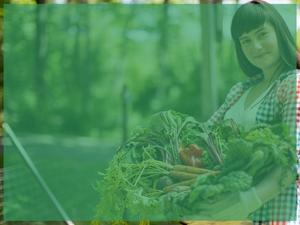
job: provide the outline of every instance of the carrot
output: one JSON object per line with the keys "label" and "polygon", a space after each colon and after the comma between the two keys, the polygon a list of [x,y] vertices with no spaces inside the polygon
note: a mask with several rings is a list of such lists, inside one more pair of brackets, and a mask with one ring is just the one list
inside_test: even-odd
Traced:
{"label": "carrot", "polygon": [[218,172],[216,171],[200,168],[190,166],[178,165],[174,165],[173,168],[173,170],[187,173],[198,174],[211,173]]}
{"label": "carrot", "polygon": [[164,188],[164,192],[178,192],[189,191],[192,189],[188,186],[175,186],[171,187],[166,187]]}
{"label": "carrot", "polygon": [[170,176],[174,178],[176,178],[182,180],[187,180],[196,178],[198,175],[199,174],[188,173],[180,171],[179,171],[174,170],[170,171]]}
{"label": "carrot", "polygon": [[189,179],[191,180],[187,180],[176,183],[166,186],[163,190],[166,192],[168,192],[174,188],[178,186],[189,186],[193,185],[196,181],[196,179]]}
{"label": "carrot", "polygon": [[193,179],[191,179],[175,183],[172,184],[165,187],[178,186],[188,186],[193,184],[197,181],[196,180],[194,177]]}

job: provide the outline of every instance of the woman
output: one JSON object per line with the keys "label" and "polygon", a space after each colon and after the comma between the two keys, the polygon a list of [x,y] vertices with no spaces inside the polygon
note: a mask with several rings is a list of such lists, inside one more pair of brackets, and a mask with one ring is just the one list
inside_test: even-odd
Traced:
{"label": "woman", "polygon": [[[293,38],[286,24],[280,14],[269,4],[263,1],[255,0],[241,6],[234,15],[231,26],[231,32],[234,43],[239,64],[242,70],[250,78],[245,82],[239,83],[232,87],[223,104],[213,115],[206,124],[212,125],[221,121],[221,120],[230,118],[234,120],[239,124],[244,125],[247,129],[258,123],[264,123],[273,124],[279,122],[283,122],[288,124],[292,135],[296,136],[296,117],[297,103],[296,99],[297,93],[296,89],[297,73],[300,63]],[[212,205],[208,211],[214,218],[221,218],[227,215],[230,217],[235,213],[246,216],[250,214],[254,224],[282,225],[287,223],[296,217],[296,204],[297,206],[296,185],[292,176],[287,175],[291,185],[283,190],[278,183],[278,178],[281,173],[280,167],[267,178],[249,191],[241,193],[238,199],[232,201],[232,195],[214,205]]]}

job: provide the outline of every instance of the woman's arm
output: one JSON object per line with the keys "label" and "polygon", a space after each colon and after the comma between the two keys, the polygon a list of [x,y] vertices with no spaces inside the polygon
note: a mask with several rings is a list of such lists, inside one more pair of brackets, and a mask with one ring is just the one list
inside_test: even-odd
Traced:
{"label": "woman's arm", "polygon": [[[283,189],[288,188],[291,184],[295,183],[295,178],[294,174],[292,170],[284,171],[283,175],[283,170],[279,167],[272,171],[272,172],[253,188],[249,191],[243,192],[240,193],[241,199],[243,203],[244,207],[247,207],[247,211],[249,214],[253,212],[265,203],[273,199],[281,193]],[[282,186],[281,181],[282,177],[284,177],[285,181],[285,186]]]}
{"label": "woman's arm", "polygon": [[[279,167],[272,171],[269,176],[264,179],[255,187],[258,198],[263,202],[267,202],[277,196],[282,190],[286,188],[292,184],[296,182],[294,174],[292,170],[285,170],[283,175],[283,170]],[[284,176],[286,186],[284,188],[280,182],[280,181]]]}
{"label": "woman's arm", "polygon": [[[253,212],[257,207],[258,209],[259,204],[267,202],[273,199],[280,194],[283,190],[291,185],[296,182],[294,167],[289,170],[283,170],[280,166],[274,170],[270,172],[269,176],[264,179],[249,193],[245,193],[244,198],[248,200],[244,204],[249,204],[249,212]],[[277,100],[280,111],[282,122],[288,125],[291,134],[295,139],[295,144],[297,135],[296,130],[298,122],[297,117],[299,111],[300,101],[298,87],[300,87],[300,79],[296,78],[300,75],[295,73],[290,75],[280,83],[277,92]],[[284,177],[285,180],[285,186],[283,186],[281,181]],[[295,155],[296,153],[296,145],[295,147]],[[243,196],[243,193],[240,195]]]}
{"label": "woman's arm", "polygon": [[297,91],[298,88],[300,83],[300,79],[298,78],[300,75],[299,71],[297,69],[297,73],[296,71],[292,74],[286,77],[279,85],[276,96],[277,98],[278,105],[280,110],[281,119],[283,123],[287,124],[290,130],[290,134],[294,137],[296,138],[296,131],[297,125],[300,121],[297,121],[297,112],[300,112],[299,108],[300,104],[300,97]]}
{"label": "woman's arm", "polygon": [[[281,168],[276,168],[275,170],[271,172],[269,176],[264,179],[255,187],[258,198],[263,202],[266,202],[272,199],[278,195],[280,193],[281,189],[279,182],[280,178],[281,178],[282,172]],[[292,183],[292,179],[290,179],[290,184]],[[289,177],[291,178],[290,174]]]}
{"label": "woman's arm", "polygon": [[[289,170],[284,170],[280,167],[279,167],[270,172],[269,176],[265,177],[261,182],[257,184],[251,192],[241,193],[242,198],[245,203],[243,204],[248,204],[250,213],[257,209],[261,203],[265,203],[273,199],[280,194],[283,190],[291,185],[296,182],[294,167]],[[300,81],[297,77],[296,70],[294,73],[286,77],[279,85],[277,92],[276,99],[280,110],[281,118],[282,122],[288,125],[291,134],[295,139],[296,144],[296,129],[298,121],[297,120],[297,112],[300,112],[299,107],[300,106],[299,102],[300,98],[297,95],[297,87],[300,85],[297,85]],[[283,187],[281,180],[285,179],[284,185]],[[295,155],[296,153],[296,145],[295,147]]]}
{"label": "woman's arm", "polygon": [[209,128],[210,127],[214,125],[223,120],[226,113],[233,104],[241,97],[244,92],[244,87],[242,82],[239,82],[232,87],[226,96],[224,103],[215,111],[208,121],[205,122],[205,126],[206,124]]}
{"label": "woman's arm", "polygon": [[[281,168],[278,168],[272,172],[272,173],[256,186],[246,191],[241,192],[229,194],[219,201],[214,204],[209,205],[206,213],[205,211],[202,213],[209,215],[214,220],[241,220],[248,219],[249,215],[261,207],[264,203],[269,201],[276,197],[281,191],[283,187],[280,184],[282,172]],[[295,177],[293,177],[293,173],[285,173],[286,179],[288,179],[287,185],[295,182]]]}
{"label": "woman's arm", "polygon": [[[240,219],[247,218],[247,216],[257,210],[265,203],[273,199],[281,193],[283,189],[286,188],[295,182],[295,178],[293,168],[288,171],[279,167],[269,173],[270,174],[254,187],[248,191],[240,192],[239,199],[230,196],[225,198],[216,204],[211,206],[211,215],[214,215],[215,219]],[[297,99],[297,82],[300,88],[300,79],[297,80],[295,74],[288,77],[280,83],[277,93],[277,101],[281,116],[281,122],[285,123],[289,126],[291,135],[296,136],[296,123],[300,122],[296,118],[298,111],[299,113],[300,100],[299,95]],[[283,176],[285,180],[285,187],[281,186],[281,180]],[[296,147],[295,149],[295,155],[296,153]]]}

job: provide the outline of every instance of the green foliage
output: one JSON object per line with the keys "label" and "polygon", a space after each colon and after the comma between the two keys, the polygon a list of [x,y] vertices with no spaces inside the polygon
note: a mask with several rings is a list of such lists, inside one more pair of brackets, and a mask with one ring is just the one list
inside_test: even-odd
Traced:
{"label": "green foliage", "polygon": [[[211,60],[221,72],[218,76],[218,102],[222,102],[225,94],[233,83],[241,77],[237,69],[231,66],[237,64],[229,55],[233,55],[233,48],[228,39],[224,39],[218,53],[222,59],[220,63],[213,59],[206,59],[201,56],[201,36],[199,8],[192,6],[169,6],[166,15],[163,7],[151,5],[136,5],[132,7],[121,5],[100,5],[96,7],[85,5],[67,5],[63,7],[55,5],[30,5],[22,6],[10,5],[6,7],[5,47],[6,89],[5,100],[6,120],[21,132],[29,132],[86,135],[116,138],[120,138],[122,123],[122,103],[127,103],[128,125],[131,130],[149,116],[159,111],[171,109],[192,115],[201,121],[201,113],[206,109],[201,107],[201,95],[206,95],[201,90],[201,81],[204,75],[201,69],[206,60]],[[122,94],[123,87],[127,87],[128,93]],[[207,104],[211,103],[207,97]]]}
{"label": "green foliage", "polygon": [[[119,150],[108,170],[99,188],[101,200],[97,210],[99,219],[104,215],[110,215],[105,219],[126,219],[175,220],[180,219],[180,215],[192,216],[202,212],[201,209],[209,204],[217,201],[227,194],[232,194],[247,190],[261,181],[274,169],[280,167],[284,171],[290,171],[296,163],[296,157],[293,142],[288,142],[289,138],[278,135],[289,133],[283,124],[273,126],[259,125],[250,130],[243,130],[232,121],[225,121],[210,128],[198,122],[193,117],[173,111],[164,111],[152,116],[144,128],[137,129],[133,135]],[[191,167],[186,165],[181,153],[195,151],[196,143],[202,144],[200,159],[204,168]],[[177,180],[179,175],[184,181]],[[192,145],[191,149],[183,147]],[[215,161],[216,156],[222,160]],[[280,182],[285,182],[282,176]],[[108,197],[106,193],[112,193]],[[111,203],[114,207],[108,207]]]}
{"label": "green foliage", "polygon": [[252,176],[248,175],[246,172],[242,171],[234,171],[225,176],[220,178],[219,181],[219,182],[223,184],[224,188],[224,192],[228,192],[245,191],[249,189],[251,187],[252,183]]}
{"label": "green foliage", "polygon": [[240,168],[247,163],[248,163],[252,156],[253,152],[253,147],[251,143],[239,138],[230,139],[226,147],[226,151],[224,152],[225,158],[225,162],[223,166],[223,172],[225,173]]}

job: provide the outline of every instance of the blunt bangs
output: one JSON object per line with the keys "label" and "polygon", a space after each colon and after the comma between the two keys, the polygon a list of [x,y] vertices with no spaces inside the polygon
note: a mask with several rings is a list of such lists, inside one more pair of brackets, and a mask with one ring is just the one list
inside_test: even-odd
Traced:
{"label": "blunt bangs", "polygon": [[234,16],[232,21],[231,30],[231,34],[234,41],[238,41],[239,37],[245,33],[247,33],[264,25],[265,22],[271,22],[266,10],[261,5],[255,4],[246,4],[242,6],[241,6]]}

